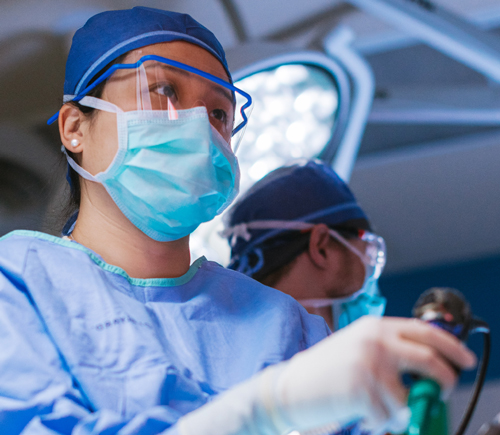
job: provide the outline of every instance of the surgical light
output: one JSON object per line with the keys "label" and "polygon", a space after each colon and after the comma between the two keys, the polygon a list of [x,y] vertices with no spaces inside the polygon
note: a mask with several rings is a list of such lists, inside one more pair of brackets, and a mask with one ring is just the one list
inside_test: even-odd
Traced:
{"label": "surgical light", "polygon": [[[332,158],[342,136],[348,117],[350,96],[348,79],[340,66],[330,58],[320,52],[283,52],[282,46],[273,55],[269,55],[269,46],[263,49],[256,47],[246,47],[227,53],[230,66],[234,65],[234,52],[241,61],[236,60],[235,85],[251,95],[254,102],[253,110],[237,153],[241,171],[240,195],[269,172],[295,159]],[[191,236],[191,251],[194,258],[203,255],[222,264],[228,264],[229,248],[227,242],[216,233],[223,229],[222,218],[218,217],[212,221],[201,225]],[[263,59],[254,60],[255,54],[265,54]]]}
{"label": "surgical light", "polygon": [[272,69],[259,72],[236,82],[237,86],[251,93],[255,103],[254,109],[241,144],[238,154],[242,176],[240,190],[244,191],[270,171],[285,164],[292,159],[301,158],[313,158],[319,155],[331,137],[336,118],[339,102],[336,84],[327,72],[315,66],[302,64],[287,64]]}

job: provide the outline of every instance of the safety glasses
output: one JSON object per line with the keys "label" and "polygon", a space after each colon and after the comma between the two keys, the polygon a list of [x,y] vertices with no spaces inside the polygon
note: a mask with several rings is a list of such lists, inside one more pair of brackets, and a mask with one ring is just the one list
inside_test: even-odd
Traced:
{"label": "safety glasses", "polygon": [[[341,235],[339,231],[329,228],[329,234],[336,240],[360,258],[366,269],[366,277],[370,279],[378,279],[384,269],[386,262],[386,245],[383,238],[370,232],[363,230],[357,230],[357,235],[353,237],[361,242],[361,249],[354,245],[352,237],[347,238]],[[306,222],[294,221],[268,220],[262,220],[245,223],[241,223],[223,230],[220,234],[222,237],[229,238],[231,246],[234,246],[239,236],[248,242],[251,238],[250,229],[266,229],[273,230],[252,243],[257,244],[278,235],[285,230],[296,230],[307,232],[311,230],[315,224]]]}
{"label": "safety glasses", "polygon": [[358,240],[362,241],[365,249],[359,249],[337,231],[331,228],[329,232],[332,237],[360,258],[367,269],[367,277],[375,279],[379,278],[386,264],[386,245],[384,239],[377,235],[367,231],[361,230],[358,231]]}

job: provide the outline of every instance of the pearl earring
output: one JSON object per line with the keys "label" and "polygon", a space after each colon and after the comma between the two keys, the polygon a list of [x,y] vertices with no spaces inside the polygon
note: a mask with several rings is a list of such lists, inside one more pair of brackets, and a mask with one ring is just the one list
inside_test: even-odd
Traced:
{"label": "pearl earring", "polygon": [[79,145],[79,141],[77,139],[73,139],[71,140],[71,144],[73,147],[77,147]]}

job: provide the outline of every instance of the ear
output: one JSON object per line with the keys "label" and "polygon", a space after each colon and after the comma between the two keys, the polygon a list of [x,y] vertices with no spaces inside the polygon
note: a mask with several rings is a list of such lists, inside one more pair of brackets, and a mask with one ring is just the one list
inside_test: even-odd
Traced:
{"label": "ear", "polygon": [[327,269],[330,265],[330,258],[332,246],[328,226],[324,224],[317,224],[312,228],[309,243],[309,248],[308,252],[312,262],[320,269]]}
{"label": "ear", "polygon": [[59,130],[62,143],[67,150],[74,153],[80,153],[83,151],[85,134],[84,133],[83,126],[85,119],[85,115],[76,107],[70,104],[64,104],[60,110],[58,120]]}

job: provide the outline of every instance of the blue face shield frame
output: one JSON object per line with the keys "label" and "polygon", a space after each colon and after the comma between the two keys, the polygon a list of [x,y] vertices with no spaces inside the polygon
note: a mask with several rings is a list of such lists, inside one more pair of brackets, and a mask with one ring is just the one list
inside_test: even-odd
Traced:
{"label": "blue face shield frame", "polygon": [[[151,61],[161,62],[167,65],[178,68],[197,75],[205,79],[207,79],[229,90],[233,95],[237,94],[246,100],[241,106],[240,111],[241,121],[233,128],[232,133],[233,137],[239,133],[241,133],[247,124],[252,104],[252,99],[250,95],[242,90],[216,76],[186,64],[156,55],[147,55],[140,58],[136,63],[128,64],[117,64],[112,66],[94,82],[77,95],[70,100],[65,102],[66,103],[71,101],[78,102],[86,96],[92,90],[110,77],[118,70],[123,69],[138,69],[144,62]],[[47,121],[47,126],[56,121],[59,115],[59,111]]]}

